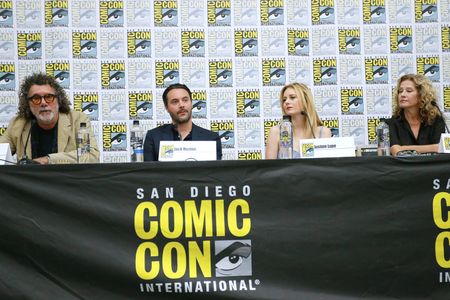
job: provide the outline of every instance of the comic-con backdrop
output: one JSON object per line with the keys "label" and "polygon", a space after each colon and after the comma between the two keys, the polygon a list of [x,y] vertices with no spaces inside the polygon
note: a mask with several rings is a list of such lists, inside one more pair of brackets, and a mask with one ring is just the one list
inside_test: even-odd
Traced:
{"label": "comic-con backdrop", "polygon": [[30,73],[42,71],[55,76],[72,98],[73,109],[85,112],[91,117],[104,162],[129,161],[129,128],[132,120],[139,119],[145,131],[171,121],[160,98],[164,88],[173,83],[185,83],[193,90],[194,123],[220,133],[224,150],[224,159],[261,159],[264,155],[264,146],[268,129],[280,120],[279,91],[285,83],[296,81],[308,84],[312,89],[319,114],[335,136],[354,136],[357,145],[373,144],[376,139],[375,128],[381,117],[390,116],[392,111],[392,90],[398,77],[406,73],[424,74],[432,80],[439,92],[438,104],[450,120],[450,0],[313,0],[309,1],[291,0],[202,0],[177,1],[119,0],[103,1],[81,0],[1,0],[0,6],[0,135],[4,132],[11,117],[15,115],[18,101],[17,90],[23,78]]}

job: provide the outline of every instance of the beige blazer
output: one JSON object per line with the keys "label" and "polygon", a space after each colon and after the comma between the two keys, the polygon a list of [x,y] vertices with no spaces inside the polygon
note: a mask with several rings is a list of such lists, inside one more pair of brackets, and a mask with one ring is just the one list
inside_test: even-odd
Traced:
{"label": "beige blazer", "polygon": [[[91,137],[90,141],[91,145],[91,149],[89,157],[86,162],[99,162],[99,153],[97,143],[91,127],[90,119],[82,112],[72,110],[67,114],[59,113],[58,128],[58,152],[50,154],[49,163],[55,164],[72,163],[77,163],[76,133],[79,131],[80,123],[85,122],[91,133]],[[12,154],[17,154],[17,159],[19,160],[23,157],[25,144],[31,127],[31,121],[23,118],[14,117],[10,122],[3,136],[0,136],[0,143],[9,143],[10,145]],[[29,158],[32,158],[31,144],[30,140],[27,145],[26,153]]]}

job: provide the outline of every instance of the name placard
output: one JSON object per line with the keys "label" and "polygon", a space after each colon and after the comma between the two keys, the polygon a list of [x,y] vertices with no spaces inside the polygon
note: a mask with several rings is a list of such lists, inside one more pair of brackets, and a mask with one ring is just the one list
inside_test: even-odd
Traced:
{"label": "name placard", "polygon": [[450,134],[448,133],[445,133],[441,134],[440,142],[439,144],[439,148],[438,152],[441,153],[450,153]]}
{"label": "name placard", "polygon": [[216,141],[160,141],[159,157],[159,161],[203,161],[216,160]]}
{"label": "name placard", "polygon": [[10,147],[9,143],[0,143],[0,165],[15,164],[15,159],[11,154]]}
{"label": "name placard", "polygon": [[356,149],[354,139],[353,137],[336,137],[332,138],[308,139],[300,140],[300,158],[313,158],[336,157],[352,157],[356,156]]}

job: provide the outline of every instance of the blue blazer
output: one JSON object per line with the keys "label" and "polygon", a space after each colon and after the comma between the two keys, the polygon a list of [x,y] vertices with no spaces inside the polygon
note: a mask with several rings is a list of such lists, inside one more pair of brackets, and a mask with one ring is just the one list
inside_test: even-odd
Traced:
{"label": "blue blazer", "polygon": [[[174,141],[174,132],[172,124],[165,124],[148,131],[145,138],[144,147],[144,161],[158,161],[158,157],[160,144],[160,141]],[[192,124],[192,128],[191,135],[193,141],[216,141],[216,148],[217,160],[222,160],[222,152],[221,141],[218,134],[209,130],[205,129],[194,124]]]}

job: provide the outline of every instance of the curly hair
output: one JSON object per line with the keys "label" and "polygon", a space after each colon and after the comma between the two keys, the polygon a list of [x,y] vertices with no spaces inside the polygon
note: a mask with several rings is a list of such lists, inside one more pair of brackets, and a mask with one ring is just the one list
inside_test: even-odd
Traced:
{"label": "curly hair", "polygon": [[65,91],[54,78],[48,75],[41,73],[35,73],[25,78],[22,83],[19,92],[19,101],[17,117],[24,118],[30,120],[35,118],[31,111],[29,106],[28,93],[30,89],[33,85],[50,85],[55,91],[55,95],[57,99],[59,106],[59,112],[64,113],[70,113],[70,102],[67,95]]}
{"label": "curly hair", "polygon": [[[280,97],[279,97],[281,108],[283,115],[287,114],[285,113],[283,105],[283,95],[288,88],[292,88],[297,95],[302,107],[303,107],[310,120],[312,125],[321,126],[322,122],[316,110],[314,101],[313,100],[313,96],[310,88],[306,85],[302,83],[293,82],[295,83],[286,84],[280,92]],[[312,128],[307,127],[308,134],[313,137],[313,132]]]}
{"label": "curly hair", "polygon": [[420,101],[419,108],[419,113],[421,122],[425,122],[429,125],[433,124],[436,117],[441,116],[440,110],[438,109],[436,101],[437,99],[437,92],[432,83],[426,76],[417,74],[407,74],[399,78],[393,94],[397,98],[394,104],[394,108],[393,117],[398,117],[402,114],[403,109],[399,107],[398,102],[399,89],[402,82],[408,80],[413,82],[418,92]]}

